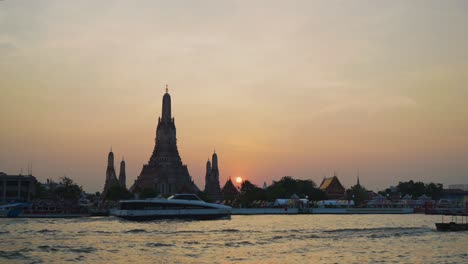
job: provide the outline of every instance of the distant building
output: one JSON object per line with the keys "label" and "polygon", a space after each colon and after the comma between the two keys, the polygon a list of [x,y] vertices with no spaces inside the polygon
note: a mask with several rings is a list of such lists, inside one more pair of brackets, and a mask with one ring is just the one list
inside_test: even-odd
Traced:
{"label": "distant building", "polygon": [[324,178],[319,188],[321,190],[327,195],[328,199],[340,199],[344,198],[346,190],[345,189],[338,179],[339,178],[335,175],[332,177],[328,178]]}
{"label": "distant building", "polygon": [[440,199],[443,199],[455,201],[460,201],[460,202],[464,201],[468,201],[468,191],[465,191],[461,189],[443,189],[440,195]]}
{"label": "distant building", "polygon": [[219,174],[218,163],[217,154],[213,152],[212,159],[212,163],[211,165],[210,160],[207,161],[206,168],[205,185],[205,189],[204,191],[210,199],[216,201],[221,199],[221,190],[219,180]]}
{"label": "distant building", "polygon": [[232,179],[229,179],[224,186],[221,191],[222,196],[223,200],[232,200],[236,199],[239,195],[239,191],[234,185],[231,180]]}
{"label": "distant building", "polygon": [[448,185],[448,189],[456,189],[466,191],[468,191],[468,184],[455,184],[453,185]]}
{"label": "distant building", "polygon": [[166,86],[166,92],[163,97],[162,110],[162,115],[158,120],[154,150],[147,164],[143,165],[142,171],[135,181],[130,191],[134,193],[139,193],[145,189],[151,189],[156,191],[165,196],[177,193],[195,193],[200,192],[189,174],[187,166],[183,164],[177,148],[176,129],[175,122],[171,115],[171,99]]}
{"label": "distant building", "polygon": [[34,176],[30,175],[8,175],[0,171],[0,187],[1,203],[8,203],[14,201],[30,201],[35,197],[36,191],[37,180]]}

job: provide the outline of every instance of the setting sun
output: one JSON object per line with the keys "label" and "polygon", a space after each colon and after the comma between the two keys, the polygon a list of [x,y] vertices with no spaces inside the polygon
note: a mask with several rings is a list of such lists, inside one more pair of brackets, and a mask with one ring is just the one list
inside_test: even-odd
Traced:
{"label": "setting sun", "polygon": [[243,179],[241,177],[237,177],[236,180],[236,182],[240,184],[241,182],[242,184]]}

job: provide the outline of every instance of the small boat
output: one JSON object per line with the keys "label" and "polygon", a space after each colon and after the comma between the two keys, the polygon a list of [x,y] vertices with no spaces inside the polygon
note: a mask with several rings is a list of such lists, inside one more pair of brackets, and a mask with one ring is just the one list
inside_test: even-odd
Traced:
{"label": "small boat", "polygon": [[162,219],[184,219],[207,220],[230,217],[232,208],[228,206],[212,203],[207,203],[194,194],[176,194],[167,199],[163,198],[157,198],[142,200],[123,200],[119,202],[119,208],[111,209],[109,214],[127,220],[144,221]]}
{"label": "small boat", "polygon": [[436,223],[436,227],[438,231],[468,231],[468,224],[463,224],[454,222],[451,222],[447,223]]}
{"label": "small boat", "polygon": [[27,208],[31,205],[28,203],[11,203],[13,204],[9,204],[1,206],[0,207],[0,217],[14,218],[17,217],[22,213],[24,208]]}
{"label": "small boat", "polygon": [[[452,214],[451,217],[452,218],[450,222],[446,222],[436,223],[436,229],[439,231],[468,231],[468,214]],[[461,218],[461,222],[457,222],[459,215]],[[443,217],[442,215],[442,219],[443,221]]]}

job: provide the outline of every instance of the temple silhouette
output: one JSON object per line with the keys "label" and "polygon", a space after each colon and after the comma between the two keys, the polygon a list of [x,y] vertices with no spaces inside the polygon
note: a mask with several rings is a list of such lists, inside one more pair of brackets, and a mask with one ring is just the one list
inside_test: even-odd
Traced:
{"label": "temple silhouette", "polygon": [[177,193],[197,193],[200,191],[193,181],[188,171],[187,166],[183,164],[177,148],[176,130],[175,121],[171,114],[171,98],[166,85],[166,92],[163,97],[162,108],[162,115],[158,120],[154,150],[147,164],[144,164],[140,174],[130,188],[130,192],[139,193],[145,189],[153,189],[165,196]]}
{"label": "temple silhouette", "polygon": [[122,158],[122,160],[120,164],[120,171],[119,178],[117,178],[116,173],[114,167],[114,154],[112,150],[113,149],[111,149],[108,155],[108,162],[106,172],[106,177],[104,186],[103,191],[101,195],[101,199],[105,199],[106,196],[110,189],[114,186],[120,185],[124,188],[126,188],[126,179],[125,166],[125,162]]}
{"label": "temple silhouette", "polygon": [[213,153],[212,158],[212,163],[208,159],[206,166],[205,187],[204,191],[208,197],[210,199],[214,201],[222,200],[221,199],[221,191],[219,179],[218,158],[216,153]]}

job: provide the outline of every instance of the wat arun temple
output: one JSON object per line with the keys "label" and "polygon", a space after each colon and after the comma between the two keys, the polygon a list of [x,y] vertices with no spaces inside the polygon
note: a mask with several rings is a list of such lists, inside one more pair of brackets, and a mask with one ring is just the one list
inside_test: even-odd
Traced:
{"label": "wat arun temple", "polygon": [[188,171],[187,165],[183,164],[177,147],[176,128],[174,119],[171,114],[171,98],[166,85],[166,92],[163,97],[162,108],[162,114],[158,121],[156,132],[155,146],[151,156],[147,164],[144,164],[140,174],[130,188],[131,193],[139,193],[146,189],[154,189],[159,193],[164,196],[176,193],[197,193],[200,191],[192,179]]}

